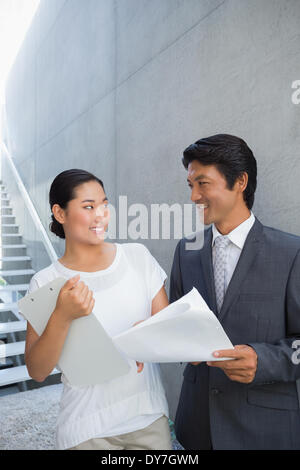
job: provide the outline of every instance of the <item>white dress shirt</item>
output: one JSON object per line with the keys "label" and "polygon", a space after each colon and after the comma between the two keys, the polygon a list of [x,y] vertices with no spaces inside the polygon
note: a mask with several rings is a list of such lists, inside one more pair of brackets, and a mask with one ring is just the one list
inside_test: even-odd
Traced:
{"label": "white dress shirt", "polygon": [[[247,219],[228,234],[227,235],[231,243],[226,247],[226,259],[225,282],[225,291],[226,291],[239,259],[242,250],[249,232],[253,225],[255,221],[254,215],[251,210],[251,216]],[[213,224],[212,227],[213,238],[212,239],[212,254],[213,266],[215,262],[215,247],[214,242],[217,236],[222,235]]]}

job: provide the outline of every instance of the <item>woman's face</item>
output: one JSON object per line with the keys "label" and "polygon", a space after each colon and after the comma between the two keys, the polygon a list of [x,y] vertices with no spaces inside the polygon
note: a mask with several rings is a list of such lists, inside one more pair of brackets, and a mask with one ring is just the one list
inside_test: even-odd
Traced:
{"label": "woman's face", "polygon": [[82,243],[97,244],[104,240],[110,216],[107,198],[102,187],[97,181],[93,180],[82,184],[74,189],[75,198],[69,201],[66,210],[61,209],[58,205],[55,205],[51,208],[58,212],[55,215],[58,221],[63,224],[66,239]]}

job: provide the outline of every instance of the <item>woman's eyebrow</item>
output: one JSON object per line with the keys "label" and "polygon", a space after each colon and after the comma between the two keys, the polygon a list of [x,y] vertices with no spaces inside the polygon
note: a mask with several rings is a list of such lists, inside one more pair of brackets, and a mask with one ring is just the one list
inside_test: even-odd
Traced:
{"label": "woman's eyebrow", "polygon": [[[81,203],[88,202],[93,202],[94,204],[95,200],[87,199],[82,201],[81,202]],[[103,202],[108,201],[107,197],[106,197],[101,201]]]}

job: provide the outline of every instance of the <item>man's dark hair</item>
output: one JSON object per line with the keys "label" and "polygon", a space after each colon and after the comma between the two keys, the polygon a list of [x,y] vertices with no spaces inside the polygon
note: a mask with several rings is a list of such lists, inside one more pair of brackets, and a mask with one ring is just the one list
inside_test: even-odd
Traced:
{"label": "man's dark hair", "polygon": [[247,207],[251,209],[254,202],[254,195],[257,183],[257,169],[256,160],[251,150],[248,146],[245,141],[238,137],[227,134],[219,134],[201,139],[192,144],[183,151],[182,163],[187,170],[189,163],[195,160],[204,165],[215,165],[220,173],[224,176],[227,182],[227,188],[232,189],[238,177],[245,171],[248,175],[248,183],[243,195]]}

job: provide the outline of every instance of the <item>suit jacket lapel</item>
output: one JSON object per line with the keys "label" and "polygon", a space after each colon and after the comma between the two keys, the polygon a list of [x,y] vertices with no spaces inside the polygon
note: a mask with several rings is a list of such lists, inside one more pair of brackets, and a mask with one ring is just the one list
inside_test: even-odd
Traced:
{"label": "suit jacket lapel", "polygon": [[209,306],[212,311],[216,313],[216,300],[214,282],[214,277],[212,259],[212,230],[210,227],[205,233],[204,245],[200,252],[201,254],[202,273],[205,283],[209,299]]}
{"label": "suit jacket lapel", "polygon": [[[234,300],[238,296],[240,289],[240,287],[246,276],[257,255],[261,245],[263,227],[256,217],[255,222],[252,227],[247,237],[242,251],[236,267],[226,292],[221,310],[218,317],[221,319],[225,316]],[[214,287],[214,280],[213,282],[213,289]]]}

